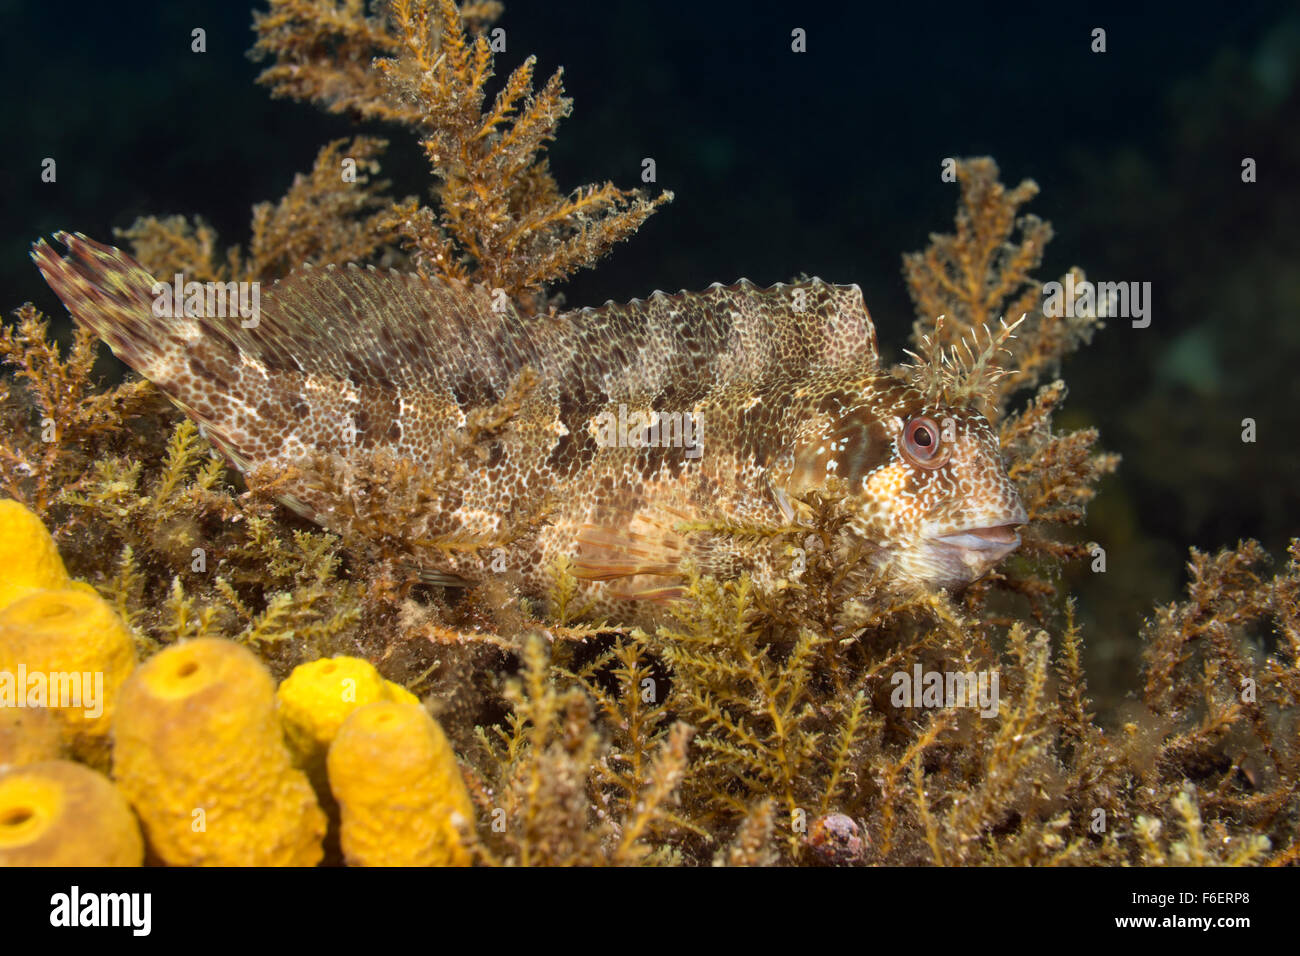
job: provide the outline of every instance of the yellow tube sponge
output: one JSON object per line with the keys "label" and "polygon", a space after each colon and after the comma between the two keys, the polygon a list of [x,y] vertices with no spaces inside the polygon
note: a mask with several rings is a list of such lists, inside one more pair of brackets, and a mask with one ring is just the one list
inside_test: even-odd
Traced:
{"label": "yellow tube sponge", "polygon": [[0,609],[0,706],[48,707],[60,722],[68,749],[75,757],[101,769],[107,769],[113,715],[120,688],[137,664],[135,641],[113,608],[102,598],[81,588],[68,587],[61,590],[33,591]]}
{"label": "yellow tube sponge", "polygon": [[454,820],[459,818],[472,828],[474,809],[451,747],[439,725],[418,705],[379,701],[356,710],[344,722],[328,752],[329,783],[341,809],[341,845],[346,861],[353,866],[432,866],[469,865],[469,854],[462,844]]}
{"label": "yellow tube sponge", "polygon": [[0,770],[0,866],[141,866],[143,859],[143,845],[138,825],[125,798],[103,774],[68,760],[53,760]]}
{"label": "yellow tube sponge", "polygon": [[62,743],[60,727],[55,717],[45,708],[9,707],[0,706],[0,767],[21,765],[56,759],[62,756]]}
{"label": "yellow tube sponge", "polygon": [[359,707],[382,701],[419,704],[418,699],[402,687],[384,679],[370,662],[360,658],[342,656],[313,661],[299,666],[280,684],[276,695],[277,707],[290,745],[305,764],[322,757],[346,718]]}
{"label": "yellow tube sponge", "polygon": [[114,776],[141,818],[149,844],[164,862],[175,865],[309,866],[320,862],[326,821],[305,776],[292,764],[275,711],[273,679],[254,654],[234,642],[204,637],[169,647],[138,668],[123,688],[114,729]]}
{"label": "yellow tube sponge", "polygon": [[53,539],[39,518],[16,500],[0,500],[0,609],[17,598],[34,590],[67,588],[71,582]]}

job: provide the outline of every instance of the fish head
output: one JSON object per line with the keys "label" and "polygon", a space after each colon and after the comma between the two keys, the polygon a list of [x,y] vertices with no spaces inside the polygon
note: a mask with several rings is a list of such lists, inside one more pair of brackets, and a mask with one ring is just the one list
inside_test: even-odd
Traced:
{"label": "fish head", "polygon": [[847,526],[853,537],[871,546],[866,550],[891,579],[929,587],[959,588],[983,576],[1021,543],[1017,529],[1028,518],[1015,485],[1006,471],[997,434],[986,418],[972,407],[943,404],[897,382],[884,382],[864,390],[864,400],[838,410],[795,451],[786,490],[797,496],[824,484],[829,475],[844,481],[852,516]]}

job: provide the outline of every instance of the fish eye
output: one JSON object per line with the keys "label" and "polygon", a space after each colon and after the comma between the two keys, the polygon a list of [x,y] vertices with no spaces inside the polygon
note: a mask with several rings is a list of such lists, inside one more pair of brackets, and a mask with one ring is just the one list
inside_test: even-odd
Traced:
{"label": "fish eye", "polygon": [[921,468],[934,469],[940,467],[948,460],[952,449],[941,442],[939,425],[932,419],[927,417],[917,417],[910,420],[905,424],[900,445],[904,458],[910,463]]}

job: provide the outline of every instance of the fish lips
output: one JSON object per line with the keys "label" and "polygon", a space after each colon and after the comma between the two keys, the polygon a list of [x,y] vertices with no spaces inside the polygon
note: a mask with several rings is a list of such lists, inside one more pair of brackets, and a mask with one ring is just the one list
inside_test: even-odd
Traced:
{"label": "fish lips", "polygon": [[1009,523],[999,525],[967,529],[962,531],[931,537],[930,543],[972,552],[992,561],[997,561],[1018,547],[1022,541],[1016,529],[1019,525]]}
{"label": "fish lips", "polygon": [[982,576],[1021,544],[1021,538],[1017,529],[1022,520],[968,528],[926,538],[926,545],[931,562],[943,569],[939,576],[950,586],[972,581]]}

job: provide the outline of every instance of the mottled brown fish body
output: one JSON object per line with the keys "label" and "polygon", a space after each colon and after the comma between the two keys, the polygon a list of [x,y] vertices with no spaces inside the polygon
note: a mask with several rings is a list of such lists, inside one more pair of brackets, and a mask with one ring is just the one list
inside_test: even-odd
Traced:
{"label": "mottled brown fish body", "polygon": [[[783,526],[797,519],[799,498],[838,479],[854,498],[852,533],[871,545],[872,560],[902,583],[953,586],[982,574],[1015,545],[1023,510],[1002,466],[996,438],[977,412],[935,404],[880,370],[874,329],[858,288],[811,281],[760,289],[747,282],[528,319],[484,289],[357,267],[306,269],[262,292],[256,322],[189,311],[175,317],[155,317],[155,279],[124,253],[82,237],[60,234],[70,253],[62,259],[42,240],[32,251],[38,266],[77,321],[95,330],[120,358],[174,399],[239,470],[267,472],[331,458],[346,470],[376,456],[432,475],[419,509],[402,517],[409,542],[478,542],[481,548],[432,547],[420,562],[429,570],[471,582],[506,572],[531,594],[547,594],[557,560],[570,558],[600,616],[634,618],[637,604],[662,604],[675,595],[685,560],[711,572],[776,575],[691,523]],[[288,501],[329,529],[336,523],[339,503],[306,481],[285,489]],[[532,505],[547,500],[544,517]]]}

